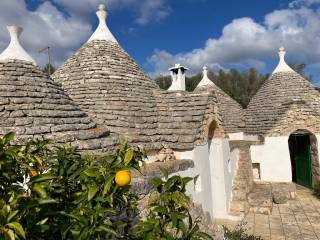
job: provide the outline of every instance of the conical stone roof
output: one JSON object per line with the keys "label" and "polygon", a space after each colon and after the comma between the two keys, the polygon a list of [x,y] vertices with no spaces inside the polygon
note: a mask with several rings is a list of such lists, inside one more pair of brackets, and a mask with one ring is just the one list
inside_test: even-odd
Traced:
{"label": "conical stone roof", "polygon": [[131,142],[141,145],[148,149],[154,150],[168,147],[177,150],[193,149],[197,141],[203,138],[206,127],[208,115],[215,115],[215,98],[208,94],[190,93],[178,91],[167,92],[159,89],[156,83],[146,75],[124,49],[120,46],[104,23],[106,14],[104,7],[100,6],[97,14],[100,20],[98,28],[86,44],[61,66],[53,75],[54,80],[60,83],[74,101],[100,126],[107,126],[111,132],[128,136]]}
{"label": "conical stone roof", "polygon": [[104,128],[97,128],[95,123],[71,100],[59,84],[55,83],[44,73],[30,62],[19,60],[9,60],[4,62],[0,60],[0,135],[13,131],[17,133],[18,141],[22,143],[26,140],[36,137],[43,139],[49,139],[59,143],[72,143],[81,150],[98,150],[109,149],[114,143],[113,138],[107,139],[109,131]]}
{"label": "conical stone roof", "polygon": [[210,91],[215,94],[218,107],[218,111],[222,118],[222,125],[226,133],[236,133],[244,131],[245,124],[244,111],[240,104],[232,98],[215,84],[209,79],[207,67],[203,67],[203,78],[197,86],[196,91]]}
{"label": "conical stone roof", "polygon": [[285,50],[282,46],[279,50],[279,63],[271,76],[266,81],[250,102],[245,112],[246,122],[246,133],[251,134],[265,136],[274,136],[289,135],[294,131],[301,129],[313,131],[315,133],[320,131],[320,94],[311,83],[293,70],[285,61]]}
{"label": "conical stone roof", "polygon": [[105,20],[100,18],[104,15],[104,8],[100,7],[97,13],[100,20],[99,26],[97,30],[86,44],[80,49],[57,70],[53,75],[54,80],[62,84],[63,88],[67,91],[71,98],[100,125],[106,126],[113,132],[131,136],[133,140],[147,134],[148,129],[155,127],[157,114],[155,110],[156,104],[153,94],[153,90],[158,89],[157,84],[145,74],[125,50],[121,47],[108,30],[104,37],[98,29],[106,26],[100,23]]}
{"label": "conical stone roof", "polygon": [[0,134],[5,134],[12,131],[17,134],[17,142],[24,143],[27,139],[36,138],[53,140],[58,143],[71,143],[83,151],[88,150],[102,150],[111,148],[114,144],[113,138],[108,137],[109,131],[105,128],[97,128],[96,124],[74,103],[58,83],[56,83],[36,66],[34,61],[25,51],[21,46],[18,39],[23,29],[13,26],[9,28],[12,40],[9,46],[0,56]]}
{"label": "conical stone roof", "polygon": [[279,124],[291,109],[299,109],[304,110],[296,115],[296,119],[289,123],[285,123],[281,128],[288,128],[290,124],[294,125],[298,123],[300,117],[305,118],[302,122],[303,124],[299,127],[306,128],[310,127],[307,123],[308,114],[312,114],[314,116],[320,116],[320,94],[308,81],[298,74],[290,71],[291,72],[279,72],[272,74],[270,78],[266,81],[258,92],[253,98],[246,109],[246,130],[248,134],[269,135]]}

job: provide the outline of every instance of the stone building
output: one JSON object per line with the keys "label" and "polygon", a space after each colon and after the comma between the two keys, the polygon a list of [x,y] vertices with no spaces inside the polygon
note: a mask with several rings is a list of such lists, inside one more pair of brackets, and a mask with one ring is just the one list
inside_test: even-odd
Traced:
{"label": "stone building", "polygon": [[252,135],[258,135],[261,139],[261,144],[251,147],[251,155],[253,163],[257,173],[256,178],[263,181],[289,182],[293,181],[306,187],[312,188],[315,184],[319,183],[320,178],[320,174],[317,142],[320,136],[320,94],[310,82],[295,72],[284,61],[285,53],[284,49],[280,48],[279,52],[280,58],[280,62],[278,66],[251,101],[246,111],[246,133]]}
{"label": "stone building", "polygon": [[[148,163],[170,161],[179,174],[194,177],[194,182],[188,186],[188,191],[194,201],[214,218],[240,218],[247,210],[247,196],[254,188],[254,181],[295,182],[310,187],[319,181],[318,136],[319,92],[312,87],[309,82],[293,71],[284,61],[284,50],[280,49],[280,63],[245,110],[234,100],[213,83],[208,77],[207,67],[203,68],[203,78],[194,92],[185,92],[185,74],[188,68],[177,64],[169,70],[172,78],[172,84],[168,91],[161,90],[151,78],[145,74],[130,56],[120,45],[110,31],[106,23],[107,12],[104,5],[100,5],[97,13],[99,24],[96,30],[87,42],[52,75],[52,79],[36,67],[36,63],[18,43],[19,28],[13,27],[9,28],[12,39],[10,45],[0,56],[0,102],[1,106],[0,133],[16,131],[21,142],[28,138],[35,137],[54,140],[61,143],[70,142],[84,151],[104,151],[111,149],[117,139],[126,136],[133,143],[144,147],[148,154]],[[187,159],[188,164],[182,167],[178,164]]]}
{"label": "stone building", "polygon": [[[150,162],[161,160],[163,153],[170,152],[174,155],[173,159],[190,159],[194,161],[195,167],[181,174],[197,177],[197,181],[189,188],[194,200],[213,216],[226,217],[229,211],[232,194],[232,180],[237,168],[236,160],[237,156],[236,150],[231,151],[227,134],[231,133],[236,134],[241,132],[244,127],[244,121],[241,107],[225,93],[214,85],[208,88],[202,87],[191,93],[185,91],[185,73],[188,69],[178,64],[173,68],[169,69],[173,80],[173,84],[168,91],[161,90],[151,78],[147,76],[119,44],[106,25],[107,13],[104,6],[100,4],[97,14],[100,21],[98,28],[86,43],[52,75],[53,79],[61,84],[78,106],[90,116],[99,126],[107,127],[111,132],[123,135],[127,135],[131,142],[138,144],[147,149]],[[208,76],[204,72],[204,77]]]}

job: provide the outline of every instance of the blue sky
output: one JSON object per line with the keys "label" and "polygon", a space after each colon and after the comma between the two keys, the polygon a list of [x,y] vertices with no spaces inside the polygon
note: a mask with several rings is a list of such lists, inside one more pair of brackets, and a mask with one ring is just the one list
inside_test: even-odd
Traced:
{"label": "blue sky", "polygon": [[191,70],[191,74],[199,72],[203,65],[208,65],[211,70],[237,68],[242,70],[254,67],[264,73],[271,72],[278,64],[277,49],[283,44],[287,50],[287,62],[298,63],[306,63],[308,72],[313,75],[316,82],[320,81],[317,76],[320,69],[320,21],[319,10],[320,0],[227,0],[223,1],[205,0],[80,0],[0,0],[0,51],[6,46],[9,40],[4,26],[12,23],[24,26],[25,30],[22,40],[27,50],[33,54],[39,64],[45,64],[45,57],[36,51],[48,45],[52,46],[53,56],[56,65],[60,64],[82,45],[90,36],[97,25],[95,10],[98,3],[106,3],[109,10],[108,26],[124,49],[149,73],[153,76],[161,74],[166,74],[167,68],[177,62],[187,65]]}

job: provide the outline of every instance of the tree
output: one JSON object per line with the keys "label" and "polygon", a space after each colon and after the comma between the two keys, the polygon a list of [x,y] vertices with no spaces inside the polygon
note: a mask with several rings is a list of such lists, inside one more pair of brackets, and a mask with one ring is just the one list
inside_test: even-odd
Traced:
{"label": "tree", "polygon": [[[208,73],[208,77],[220,88],[231,97],[238,101],[244,108],[248,105],[250,100],[259,89],[264,82],[269,76],[268,74],[260,74],[256,69],[252,68],[248,70],[241,72],[235,69],[230,69],[229,71],[225,71],[221,68],[217,74],[210,72]],[[190,92],[194,91],[194,90],[202,79],[202,73],[199,73],[190,77],[186,77],[186,90]],[[160,76],[155,79],[160,88],[166,90],[170,87],[171,83],[171,76]]]}
{"label": "tree", "polygon": [[43,71],[49,75],[53,74],[55,71],[56,70],[55,67],[50,64],[46,64],[46,65],[43,70]]}
{"label": "tree", "polygon": [[160,76],[155,78],[155,82],[158,84],[161,89],[166,90],[170,87],[172,82],[171,77],[172,76],[161,76],[163,75]]}
{"label": "tree", "polygon": [[305,71],[306,65],[307,64],[301,63],[302,64],[292,63],[287,64],[296,72],[306,79],[310,82],[312,82],[312,75],[306,75]]}

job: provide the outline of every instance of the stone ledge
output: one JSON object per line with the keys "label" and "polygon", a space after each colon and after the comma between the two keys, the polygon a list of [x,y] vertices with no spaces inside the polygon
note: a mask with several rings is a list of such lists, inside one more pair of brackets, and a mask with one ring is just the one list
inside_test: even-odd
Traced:
{"label": "stone ledge", "polygon": [[157,176],[160,177],[163,175],[159,167],[167,169],[169,174],[173,174],[182,171],[184,171],[190,168],[194,168],[194,162],[191,160],[174,160],[176,161],[164,162],[156,162],[148,164],[144,167],[142,168],[141,173],[137,171],[133,172],[132,175],[133,180],[132,181],[132,186],[135,192],[136,191],[142,195],[149,194],[152,188],[152,185],[150,181],[152,178]]}

